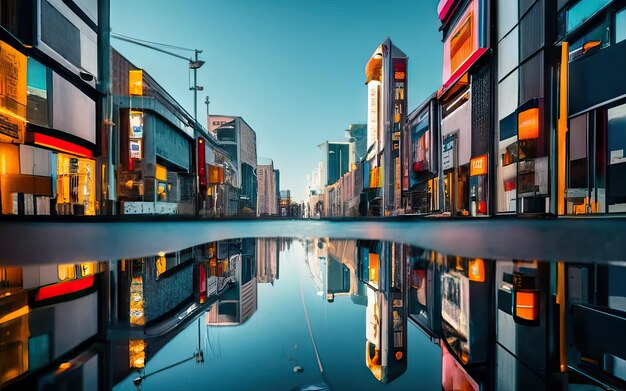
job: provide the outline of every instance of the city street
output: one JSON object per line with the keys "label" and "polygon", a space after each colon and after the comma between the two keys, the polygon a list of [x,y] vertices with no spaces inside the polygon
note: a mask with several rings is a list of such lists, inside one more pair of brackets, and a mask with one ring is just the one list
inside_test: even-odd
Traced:
{"label": "city street", "polygon": [[626,391],[626,145],[626,0],[136,0],[0,0],[0,390],[243,390],[314,391],[389,390],[464,391]]}

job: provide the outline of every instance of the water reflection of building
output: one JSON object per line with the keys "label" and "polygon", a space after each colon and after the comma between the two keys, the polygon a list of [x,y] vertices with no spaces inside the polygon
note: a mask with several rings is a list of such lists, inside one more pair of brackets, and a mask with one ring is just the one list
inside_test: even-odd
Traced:
{"label": "water reflection of building", "polygon": [[258,306],[257,291],[257,261],[255,247],[255,239],[240,239],[218,242],[218,259],[228,259],[228,265],[231,275],[235,278],[234,286],[221,294],[217,300],[206,313],[206,324],[212,326],[230,326],[242,324],[256,312]]}
{"label": "water reflection of building", "polygon": [[469,365],[486,362],[488,355],[489,321],[492,297],[491,286],[491,269],[492,263],[481,259],[469,259],[456,256],[444,256],[443,261],[443,267],[441,279],[441,307],[442,331],[447,343],[463,364]]}
{"label": "water reflection of building", "polygon": [[550,379],[550,373],[559,373],[558,360],[555,360],[558,354],[558,333],[554,332],[554,318],[548,315],[559,310],[550,293],[551,265],[538,262],[501,261],[496,262],[497,313],[496,318],[496,349],[495,353],[498,369],[496,374],[498,386],[513,390],[522,390],[530,388],[550,388],[558,386],[558,378]]}
{"label": "water reflection of building", "polygon": [[308,267],[309,277],[315,286],[318,293],[322,295],[325,291],[325,275],[326,275],[325,271],[328,254],[328,245],[324,239],[305,239],[305,263]]}
{"label": "water reflection of building", "polygon": [[256,239],[256,255],[257,259],[256,263],[257,267],[257,272],[256,277],[258,283],[269,283],[273,284],[275,280],[279,278],[279,255],[282,242],[278,239]]}
{"label": "water reflection of building", "polygon": [[536,389],[570,389],[584,385],[585,389],[624,389],[626,377],[626,349],[614,339],[626,325],[626,289],[620,282],[626,274],[626,265],[617,263],[591,264],[575,264],[504,260],[493,261],[452,256],[407,246],[405,252],[408,262],[409,289],[408,298],[410,318],[434,342],[442,348],[442,386],[444,390],[466,389],[470,390],[489,389],[519,390]]}
{"label": "water reflection of building", "polygon": [[[12,386],[29,389],[43,388],[47,383],[47,376],[50,371],[59,375],[57,384],[64,384],[70,387],[77,384],[73,377],[85,375],[82,364],[91,363],[90,368],[98,360],[97,352],[90,351],[74,358],[73,374],[69,378],[63,375],[70,370],[69,363],[58,363],[59,359],[75,349],[91,340],[102,332],[102,324],[103,308],[99,299],[106,292],[104,282],[106,263],[85,262],[80,264],[13,267],[0,267],[0,353],[1,361],[0,370],[0,388]],[[84,384],[97,387],[98,377],[92,372],[86,372],[92,377]],[[24,376],[34,371],[38,371],[40,379]]]}
{"label": "water reflection of building", "polygon": [[118,285],[117,321],[121,324],[136,326],[144,326],[158,321],[183,305],[192,301],[194,296],[194,278],[195,248],[191,247],[183,250],[168,253],[162,252],[153,256],[135,259],[125,259],[117,261]]}
{"label": "water reflection of building", "polygon": [[366,306],[367,298],[363,285],[359,283],[358,276],[358,265],[357,240],[328,240],[328,258],[326,264],[325,276],[326,286],[326,297],[328,301],[334,300],[335,295],[349,295],[354,303]]}
{"label": "water reflection of building", "polygon": [[441,283],[440,266],[442,263],[442,255],[432,251],[422,249],[417,247],[405,246],[404,250],[407,258],[409,279],[408,284],[408,297],[409,319],[415,322],[420,328],[426,332],[433,342],[438,343],[441,332],[441,306],[439,305],[441,296]]}
{"label": "water reflection of building", "polygon": [[562,281],[567,283],[567,290],[563,289],[566,296],[567,310],[567,326],[562,328],[567,342],[571,341],[562,352],[567,358],[569,373],[581,378],[590,378],[592,383],[598,386],[605,384],[613,388],[626,388],[626,344],[621,340],[626,326],[626,264],[616,262],[603,264],[568,264],[557,270],[564,273]]}
{"label": "water reflection of building", "polygon": [[360,278],[365,286],[367,298],[365,362],[376,379],[383,383],[389,383],[403,374],[407,367],[407,337],[406,274],[401,245],[384,242],[368,241],[358,241],[358,257],[360,265]]}

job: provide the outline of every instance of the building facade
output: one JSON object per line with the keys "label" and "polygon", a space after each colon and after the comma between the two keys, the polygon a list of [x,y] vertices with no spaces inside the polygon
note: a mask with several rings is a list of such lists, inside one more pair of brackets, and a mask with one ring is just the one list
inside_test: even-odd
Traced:
{"label": "building facade", "polygon": [[440,132],[439,107],[435,93],[409,114],[404,128],[402,153],[403,157],[403,213],[408,214],[423,214],[439,212],[440,188],[440,156],[439,152],[441,143]]}
{"label": "building facade", "polygon": [[408,56],[397,47],[388,38],[377,48],[367,64],[365,70],[366,82],[368,91],[367,126],[367,151],[365,159],[366,175],[370,177],[364,199],[367,205],[368,214],[386,216],[398,213],[401,205],[402,174],[400,150],[402,127],[405,122],[407,113],[406,105],[408,81],[407,74]]}
{"label": "building facade", "polygon": [[557,138],[558,151],[562,152],[556,165],[564,180],[558,182],[558,193],[557,214],[619,213],[626,211],[626,159],[623,152],[626,144],[626,84],[623,70],[626,63],[626,4],[622,1],[562,1],[557,3],[557,14],[550,21],[556,20],[557,38],[555,58],[559,73],[559,118]]}
{"label": "building facade", "polygon": [[556,106],[552,105],[556,88],[556,73],[559,69],[553,67],[558,54],[551,42],[555,42],[556,9],[553,2],[542,1],[530,2],[500,2],[498,7],[496,37],[497,43],[497,104],[495,148],[495,168],[496,172],[495,195],[495,213],[547,213],[554,210],[554,194],[555,187],[551,180],[555,173],[550,161],[550,156],[557,157],[551,136],[555,134],[553,120]]}
{"label": "building facade", "polygon": [[[114,117],[119,144],[115,151],[117,170],[117,198],[120,214],[195,214],[198,191],[196,180],[196,134],[199,130],[193,126],[193,118],[147,73],[139,69],[115,50],[111,50],[112,80],[111,86]],[[204,131],[204,139],[208,138]]]}
{"label": "building facade", "polygon": [[[238,177],[236,187],[240,189],[240,200],[239,211],[243,214],[254,214],[256,209],[257,201],[257,180],[254,173],[257,169],[257,158],[256,135],[255,131],[250,127],[242,117],[234,116],[209,116],[209,124],[216,127],[214,129],[218,143],[229,153],[237,170]],[[231,121],[227,121],[230,117]]]}
{"label": "building facade", "polygon": [[39,0],[35,1],[9,1],[4,5],[0,25],[0,60],[2,64],[0,100],[0,189],[2,214],[73,215],[94,215],[102,212],[101,203],[102,156],[106,154],[107,145],[103,143],[104,104],[109,77],[108,60],[109,0],[89,1],[91,2]]}
{"label": "building facade", "polygon": [[452,215],[484,216],[491,214],[490,187],[493,180],[493,174],[489,168],[493,157],[491,151],[493,135],[493,115],[494,97],[492,85],[494,66],[495,62],[490,50],[492,30],[491,15],[491,0],[476,0],[465,2],[450,0],[443,0],[439,2],[438,11],[444,43],[443,76],[443,84],[437,94],[440,101],[442,165],[443,175],[440,179],[440,185],[443,190],[442,208],[443,212]]}
{"label": "building facade", "polygon": [[278,214],[277,206],[276,177],[272,159],[263,158],[259,160],[257,168],[258,189],[257,202],[257,216],[274,216]]}

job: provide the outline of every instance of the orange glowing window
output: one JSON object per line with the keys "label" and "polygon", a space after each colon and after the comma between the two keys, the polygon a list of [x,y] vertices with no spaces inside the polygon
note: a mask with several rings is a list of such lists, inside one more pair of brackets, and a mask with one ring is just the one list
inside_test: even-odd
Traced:
{"label": "orange glowing window", "polygon": [[481,283],[485,281],[485,270],[484,263],[483,259],[475,259],[469,261],[468,277],[470,281],[481,282]]}
{"label": "orange glowing window", "polygon": [[370,188],[377,188],[382,186],[382,181],[380,177],[380,167],[376,167],[371,170],[370,175]]}
{"label": "orange glowing window", "polygon": [[474,13],[470,11],[465,20],[462,21],[451,34],[450,47],[450,66],[451,74],[455,72],[471,55],[476,49],[474,46],[474,33],[473,29],[474,21],[473,23]]}
{"label": "orange glowing window", "polygon": [[374,253],[370,253],[369,256],[369,281],[378,284],[379,264],[379,255]]}
{"label": "orange glowing window", "polygon": [[129,95],[136,95],[140,96],[143,95],[143,70],[129,70],[129,78],[128,76],[129,84]]}
{"label": "orange glowing window", "polygon": [[224,169],[221,167],[210,165],[209,164],[209,168],[208,172],[209,176],[208,181],[209,179],[209,184],[219,184],[224,183]]}
{"label": "orange glowing window", "polygon": [[521,140],[530,139],[534,139],[538,138],[539,132],[539,108],[532,108],[519,113],[518,116],[518,139]]}
{"label": "orange glowing window", "polygon": [[486,175],[488,172],[488,157],[486,154],[475,158],[472,158],[470,162],[470,176],[482,175]]}
{"label": "orange glowing window", "polygon": [[158,164],[156,166],[156,173],[155,175],[156,179],[157,179],[161,181],[167,181],[167,171],[166,167]]}
{"label": "orange glowing window", "polygon": [[97,263],[95,262],[86,262],[80,264],[81,276],[84,277],[86,276],[95,274],[97,270]]}
{"label": "orange glowing window", "polygon": [[158,277],[167,270],[167,262],[165,256],[158,256],[156,260],[156,276]]}
{"label": "orange glowing window", "polygon": [[521,319],[532,321],[539,320],[539,291],[515,291],[515,316]]}
{"label": "orange glowing window", "polygon": [[57,266],[57,272],[59,281],[63,281],[72,280],[77,278],[76,267],[74,264],[61,264]]}

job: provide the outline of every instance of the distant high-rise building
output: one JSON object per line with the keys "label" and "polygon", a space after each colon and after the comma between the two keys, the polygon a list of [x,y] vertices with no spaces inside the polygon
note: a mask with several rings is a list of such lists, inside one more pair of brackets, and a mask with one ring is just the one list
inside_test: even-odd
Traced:
{"label": "distant high-rise building", "polygon": [[273,166],[273,162],[271,159],[261,158],[257,166],[257,179],[258,183],[257,206],[257,216],[262,216],[277,215],[277,209],[276,174]]}
{"label": "distant high-rise building", "polygon": [[341,178],[343,174],[349,171],[350,164],[353,160],[350,154],[350,142],[333,142],[327,141],[319,145],[323,152],[322,169],[322,186],[331,185]]}
{"label": "distant high-rise building", "polygon": [[218,141],[229,154],[232,158],[237,170],[237,185],[240,189],[240,209],[248,208],[254,211],[257,203],[257,183],[254,173],[257,167],[257,158],[256,135],[255,131],[250,127],[242,117],[236,116],[209,116],[209,131],[214,133]]}
{"label": "distant high-rise building", "polygon": [[276,197],[277,213],[280,214],[280,205],[279,207],[280,201],[280,170],[276,169],[274,169],[275,179],[275,193]]}
{"label": "distant high-rise building", "polygon": [[367,151],[367,124],[350,124],[346,130],[347,136],[349,140],[353,145],[354,160],[359,161],[364,158]]}

